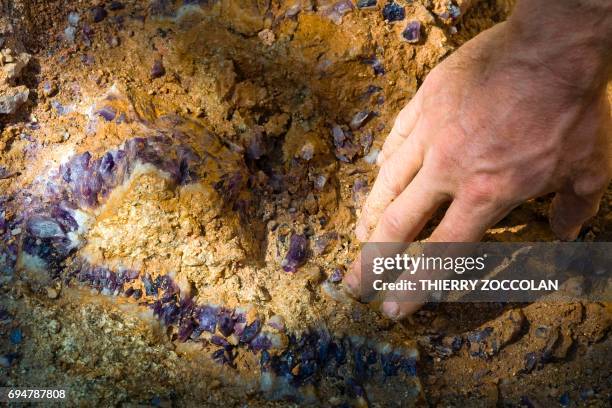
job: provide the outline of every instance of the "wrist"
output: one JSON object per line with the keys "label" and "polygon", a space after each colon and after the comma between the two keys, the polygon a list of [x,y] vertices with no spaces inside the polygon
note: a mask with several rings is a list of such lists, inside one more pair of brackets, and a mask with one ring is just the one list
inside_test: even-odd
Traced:
{"label": "wrist", "polygon": [[612,2],[606,0],[544,1],[520,1],[505,27],[505,41],[500,51],[510,58],[513,64],[519,64],[533,72],[533,75],[545,78],[575,95],[599,94],[604,91],[612,73]]}

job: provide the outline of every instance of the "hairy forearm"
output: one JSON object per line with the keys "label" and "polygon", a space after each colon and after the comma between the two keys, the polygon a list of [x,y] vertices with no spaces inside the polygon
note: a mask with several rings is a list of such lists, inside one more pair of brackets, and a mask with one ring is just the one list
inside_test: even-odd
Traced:
{"label": "hairy forearm", "polygon": [[516,57],[520,63],[526,64],[537,73],[539,71],[550,76],[561,84],[567,85],[578,92],[590,92],[603,89],[612,77],[612,0],[519,0],[507,24],[507,44],[509,48],[522,50]]}

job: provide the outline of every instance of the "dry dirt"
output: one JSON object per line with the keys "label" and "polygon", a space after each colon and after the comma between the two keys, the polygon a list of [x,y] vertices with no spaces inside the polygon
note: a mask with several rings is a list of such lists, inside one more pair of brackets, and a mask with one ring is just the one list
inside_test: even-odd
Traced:
{"label": "dry dirt", "polygon": [[[163,406],[286,406],[288,398],[273,402],[260,392],[259,355],[238,348],[234,367],[212,362],[210,336],[197,341],[179,342],[177,328],[159,323],[149,308],[131,298],[95,292],[69,274],[84,261],[116,270],[125,266],[153,278],[169,275],[197,304],[214,304],[255,314],[267,322],[275,315],[285,320],[280,349],[286,346],[288,335],[323,325],[335,336],[357,336],[375,344],[388,343],[403,350],[418,350],[417,376],[405,380],[406,400],[396,396],[404,383],[375,381],[367,387],[367,396],[337,397],[326,379],[288,399],[324,406],[413,406],[609,406],[612,396],[610,370],[610,305],[597,303],[553,304],[430,304],[405,323],[392,323],[370,308],[349,299],[329,276],[349,265],[359,246],[352,230],[363,198],[377,171],[370,160],[383,141],[397,112],[410,100],[429,70],[473,36],[507,17],[512,1],[459,2],[467,12],[459,18],[445,18],[446,1],[396,1],[405,8],[405,19],[392,23],[382,18],[383,0],[375,7],[334,14],[326,1],[192,1],[180,8],[172,1],[1,1],[0,49],[32,55],[16,81],[2,83],[0,95],[19,85],[29,89],[28,100],[13,114],[0,116],[0,215],[8,222],[29,209],[10,205],[73,157],[88,151],[95,159],[140,134],[186,134],[195,153],[213,158],[197,169],[198,183],[178,185],[157,169],[144,168],[86,212],[89,221],[80,248],[65,260],[56,276],[33,271],[22,257],[13,268],[5,262],[0,284],[0,350],[0,387],[46,386],[70,389],[70,406],[154,405]],[[521,205],[485,235],[488,241],[553,241],[546,217],[550,196]],[[608,189],[597,217],[584,227],[581,240],[610,241],[612,190]],[[307,237],[311,256],[294,274],[285,272],[281,264],[293,234]],[[490,326],[501,346],[486,356],[477,356],[465,339]],[[353,126],[350,143],[335,145],[331,130],[338,125],[347,135],[356,113],[370,112],[363,126]],[[409,43],[401,36],[405,25],[413,20],[422,24],[419,42]],[[239,191],[215,184],[232,171],[245,176]],[[0,220],[3,245],[21,247],[20,232],[7,231]],[[104,120],[97,112],[108,107],[124,120]],[[68,12],[80,13],[71,34]],[[107,14],[96,23],[95,6],[103,6]],[[546,358],[531,363],[530,356],[544,353]],[[140,278],[130,287],[145,291]],[[426,238],[436,220],[422,234]]]}

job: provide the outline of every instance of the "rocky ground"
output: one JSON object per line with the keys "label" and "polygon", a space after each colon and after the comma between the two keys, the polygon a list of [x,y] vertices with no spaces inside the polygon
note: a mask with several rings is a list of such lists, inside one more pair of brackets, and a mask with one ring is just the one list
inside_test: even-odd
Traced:
{"label": "rocky ground", "polygon": [[[495,405],[510,406],[608,406],[610,399],[610,305],[597,303],[551,304],[430,304],[408,321],[393,324],[373,310],[346,297],[339,282],[359,245],[352,232],[359,207],[377,172],[373,163],[396,112],[412,97],[427,72],[462,43],[508,16],[511,1],[381,1],[131,1],[3,1],[0,27],[0,386],[63,386],[69,390],[70,405],[174,405],[285,406],[287,402],[327,406]],[[546,218],[549,197],[523,204],[486,234],[489,241],[553,241]],[[600,242],[611,239],[610,190],[597,217],[586,226],[580,239]]]}

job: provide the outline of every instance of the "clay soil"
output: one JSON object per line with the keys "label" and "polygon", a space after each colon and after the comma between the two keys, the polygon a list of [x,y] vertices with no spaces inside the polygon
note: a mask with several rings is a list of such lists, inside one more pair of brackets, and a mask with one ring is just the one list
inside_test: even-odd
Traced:
{"label": "clay soil", "polygon": [[[127,0],[115,9],[109,1],[1,1],[0,48],[32,55],[17,83],[30,89],[28,100],[13,115],[0,115],[0,197],[10,198],[59,166],[68,156],[88,151],[98,156],[134,136],[134,126],[100,121],[91,133],[91,109],[110,95],[114,109],[153,125],[163,116],[174,115],[189,121],[185,132],[209,132],[230,157],[239,157],[250,180],[239,194],[247,208],[240,213],[224,208],[223,197],[214,191],[177,193],[156,173],[144,174],[116,194],[97,213],[79,255],[97,264],[112,265],[128,262],[153,276],[170,274],[202,300],[231,307],[254,306],[262,316],[280,315],[291,333],[324,323],[332,332],[352,334],[419,350],[418,378],[422,392],[410,404],[441,406],[608,406],[612,399],[610,305],[599,303],[547,304],[429,304],[407,321],[395,323],[343,294],[341,285],[328,280],[336,269],[345,270],[359,249],[353,230],[364,197],[378,170],[369,159],[382,144],[398,111],[410,100],[429,71],[467,40],[508,17],[512,1],[478,1],[458,19],[441,17],[446,1],[398,1],[407,11],[404,20],[391,23],[382,19],[383,0],[374,8],[352,10],[336,21],[322,12],[328,2],[294,1],[202,1],[177,9],[184,2]],[[17,355],[15,360],[0,366],[0,387],[65,387],[71,390],[70,406],[287,406],[288,401],[269,401],[257,390],[258,369],[244,353],[236,369],[211,363],[210,349],[200,343],[181,343],[134,301],[99,294],[61,280],[34,278],[18,268],[0,275],[0,305],[9,315],[0,324],[0,355]],[[486,241],[554,241],[546,219],[550,196],[522,204],[486,234]],[[612,189],[608,189],[598,215],[585,226],[579,240],[608,242],[612,236]],[[291,233],[307,235],[313,249],[307,262],[294,273],[284,272],[281,265]],[[465,344],[454,349],[451,343],[485,327],[493,327],[501,345],[479,357]],[[352,129],[354,148],[343,151],[333,144],[332,129],[336,125],[348,132],[353,117],[360,111],[370,112],[367,122]],[[421,39],[412,44],[400,35],[408,21],[421,22]],[[204,266],[189,259],[212,247],[213,260]],[[73,39],[67,33],[69,12],[80,13]],[[394,395],[387,395],[373,406],[399,405]],[[545,352],[549,358],[530,366],[529,354]],[[107,15],[95,22],[94,6],[104,6]],[[320,406],[340,405],[321,396]],[[439,216],[421,234],[427,238]],[[285,183],[274,186],[275,175],[281,175]],[[315,244],[322,236],[327,243],[321,249]],[[24,337],[16,342],[15,329]],[[296,4],[303,10],[293,15]]]}

